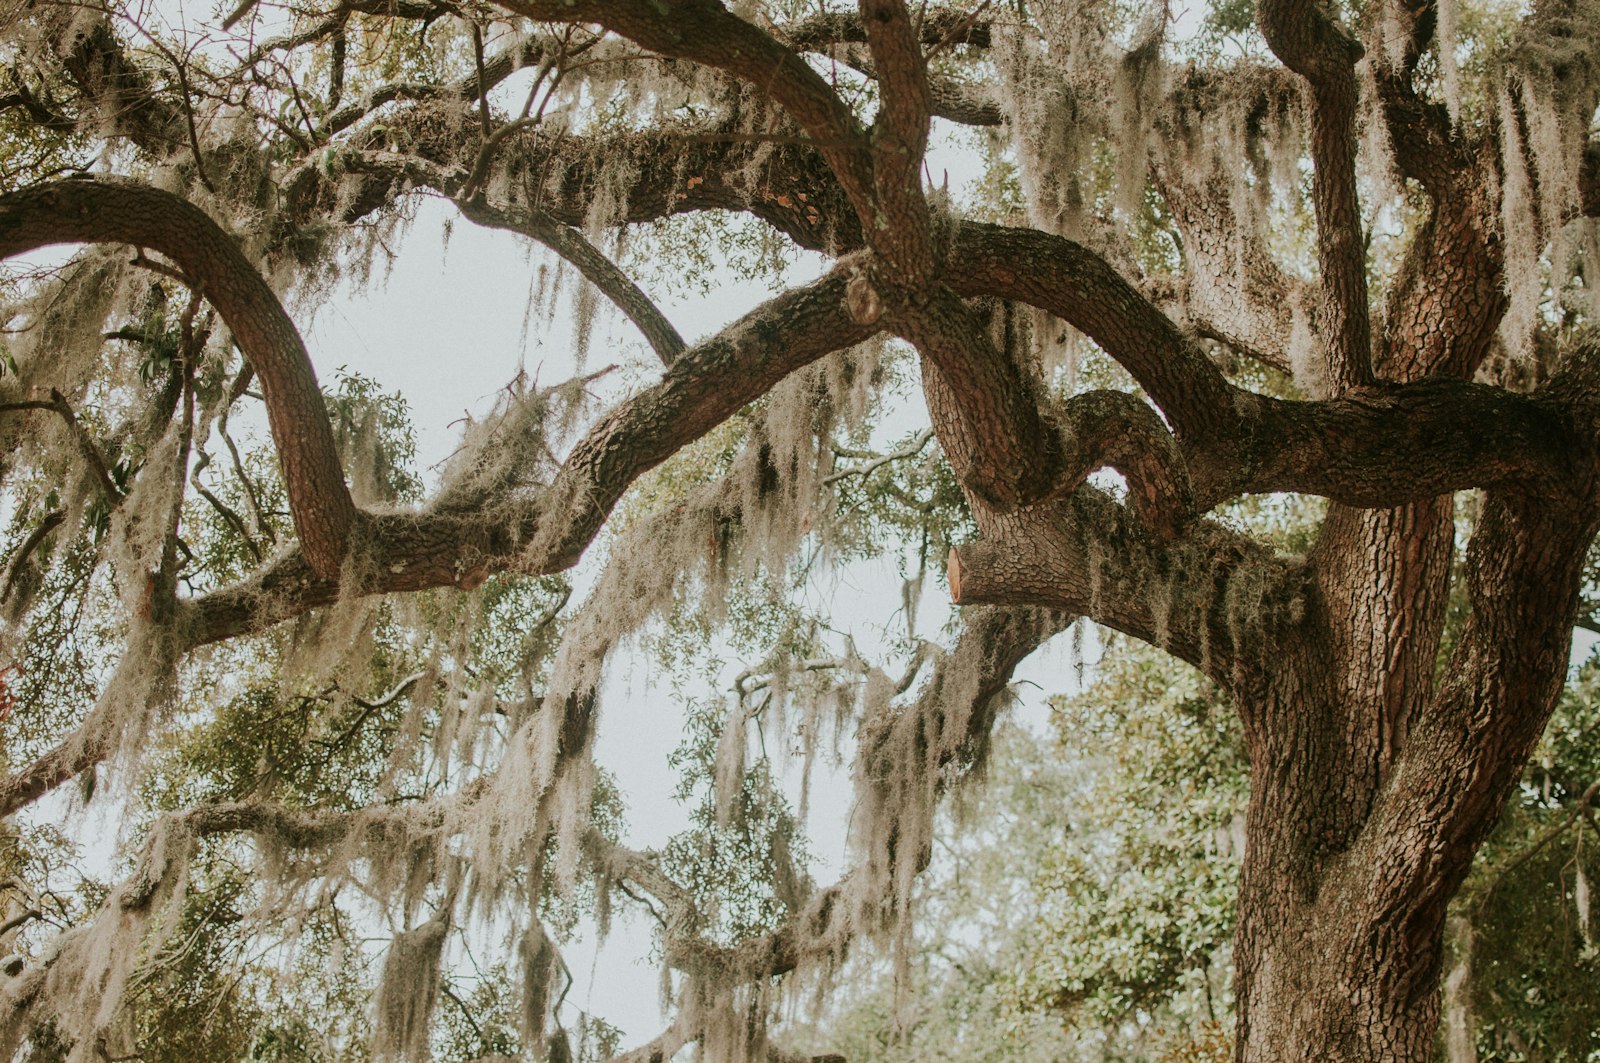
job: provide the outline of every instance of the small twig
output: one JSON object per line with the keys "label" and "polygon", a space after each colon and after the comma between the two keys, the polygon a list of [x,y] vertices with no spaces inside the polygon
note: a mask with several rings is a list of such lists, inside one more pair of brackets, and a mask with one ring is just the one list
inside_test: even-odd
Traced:
{"label": "small twig", "polygon": [[141,35],[173,65],[177,77],[186,124],[188,139],[198,179],[206,190],[214,194],[216,189],[207,172],[201,147],[198,139],[197,126],[191,98],[192,94],[187,75],[187,58],[180,58],[153,35],[145,31],[134,22]]}
{"label": "small twig", "polygon": [[375,710],[386,707],[405,694],[413,686],[423,678],[426,673],[422,671],[418,671],[401,680],[395,687],[375,700],[369,702],[353,695],[350,700],[366,709]]}
{"label": "small twig", "polygon": [[488,1043],[481,1028],[467,1005],[458,996],[453,990],[447,980],[443,980],[440,987],[444,993],[456,1006],[472,1030],[479,1043],[487,1047]]}
{"label": "small twig", "polygon": [[309,108],[305,102],[304,95],[295,77],[292,69],[286,64],[280,64],[284,77],[289,84],[291,97],[310,137],[315,138],[317,134],[317,124]]}
{"label": "small twig", "polygon": [[823,480],[823,485],[830,485],[851,476],[868,477],[879,468],[896,461],[917,456],[934,436],[933,430],[929,429],[918,434],[910,444],[900,450],[879,456],[865,464],[841,470],[830,475]]}
{"label": "small twig", "polygon": [[1594,798],[1600,794],[1600,779],[1588,786],[1562,822],[1546,832],[1509,864],[1500,870],[1485,890],[1475,908],[1481,914],[1495,890],[1510,874],[1526,863],[1543,848],[1566,832],[1581,817],[1589,819]]}
{"label": "small twig", "polygon": [[321,743],[327,748],[329,756],[357,733],[374,712],[391,704],[423,678],[426,673],[419,671],[405,678],[393,689],[374,701],[369,702],[353,695],[350,700],[363,708],[356,718],[337,738]]}
{"label": "small twig", "polygon": [[135,255],[130,264],[144,268],[182,284],[194,291],[198,287],[198,282],[171,266],[151,259],[146,256],[143,248],[138,248]]}
{"label": "small twig", "polygon": [[12,79],[16,92],[0,97],[0,112],[17,105],[25,110],[35,125],[56,132],[72,132],[76,127],[76,121],[67,115],[54,111],[28,88],[19,74],[13,71]]}
{"label": "small twig", "polygon": [[218,513],[229,524],[237,531],[257,562],[263,559],[264,554],[239,514],[203,485],[199,479],[201,472],[210,465],[210,455],[201,450],[190,476],[190,481],[197,491]]}
{"label": "small twig", "polygon": [[[556,57],[545,58],[537,70],[519,114],[519,119],[528,119],[533,112],[533,105],[546,78],[554,67],[557,60]],[[547,94],[540,108],[541,115],[550,98]],[[552,92],[556,86],[552,85]]]}
{"label": "small twig", "polygon": [[89,465],[109,504],[114,508],[121,505],[124,495],[112,479],[97,446],[88,432],[77,419],[70,405],[58,390],[52,388],[49,400],[26,400],[0,404],[0,412],[31,410],[45,410],[57,413],[64,421],[73,434],[81,453]]}
{"label": "small twig", "polygon": [[[228,411],[226,407],[217,421],[218,433],[228,450],[235,473],[239,477],[252,513],[256,534],[264,538],[270,543],[277,543],[275,529],[266,520],[253,482],[245,469],[238,449],[227,430]],[[246,389],[253,376],[253,370],[247,363],[230,388],[228,408],[241,396],[248,393]]]}

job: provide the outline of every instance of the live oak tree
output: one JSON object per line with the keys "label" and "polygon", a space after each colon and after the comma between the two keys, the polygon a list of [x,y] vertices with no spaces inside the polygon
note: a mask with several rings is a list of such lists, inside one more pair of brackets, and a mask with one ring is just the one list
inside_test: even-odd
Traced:
{"label": "live oak tree", "polygon": [[[658,917],[675,1010],[670,1028],[628,1058],[765,1056],[780,990],[824,978],[856,939],[901,940],[940,794],[982,762],[999,695],[1016,663],[1079,616],[1153,644],[1216,681],[1237,711],[1252,778],[1235,941],[1238,1059],[1425,1059],[1435,1050],[1445,913],[1558,701],[1596,512],[1600,355],[1584,330],[1591,306],[1600,10],[1586,0],[1535,2],[1528,11],[1390,0],[1340,8],[1282,0],[1222,5],[1174,31],[1169,9],[1066,2],[938,4],[683,0],[364,0],[285,11],[244,2],[213,24],[170,27],[129,10],[43,1],[7,8],[1,254],[91,244],[54,276],[16,287],[1,394],[10,535],[5,571],[8,749],[0,806],[9,816],[105,763],[130,771],[184,726],[209,736],[208,782],[158,793],[133,873],[80,912],[21,882],[7,931],[38,935],[47,909],[70,928],[7,965],[2,1046],[116,1056],[139,1051],[137,996],[181,960],[187,886],[245,866],[241,909],[265,938],[325,935],[343,891],[360,894],[393,926],[371,1018],[377,1057],[426,1055],[449,983],[440,964],[466,924],[510,920],[518,1052],[564,1055],[561,905],[636,898]],[[949,653],[919,652],[893,677],[803,619],[776,631],[717,719],[711,833],[747,814],[746,732],[762,728],[809,751],[834,708],[855,744],[857,867],[834,886],[808,883],[774,801],[757,802],[774,843],[745,852],[766,884],[744,907],[708,911],[692,861],[618,846],[591,756],[607,653],[687,595],[712,610],[742,581],[786,583],[801,555],[877,542],[895,530],[942,549],[964,626]],[[541,242],[582,278],[635,325],[659,363],[653,382],[598,412],[584,389],[513,387],[424,500],[385,454],[382,405],[368,388],[326,401],[293,319],[427,195],[448,199],[467,221]],[[626,234],[712,211],[830,264],[713,336],[688,344],[628,272]],[[872,453],[865,416],[897,365],[884,337],[907,343],[942,462],[888,519],[858,520],[838,501],[882,468],[917,461],[930,438]],[[995,170],[992,202],[957,204],[926,161],[935,120],[985,130]],[[1310,549],[1292,554],[1215,515],[1234,500],[1280,491],[1327,500]],[[226,434],[227,411],[260,397],[277,459],[265,470]],[[580,608],[554,580],[606,534],[610,561]],[[1081,348],[1109,357],[1126,384],[1084,388],[1071,363]],[[1466,616],[1440,660],[1452,584],[1463,589]],[[1476,515],[1458,552],[1454,499],[1466,492]]]}

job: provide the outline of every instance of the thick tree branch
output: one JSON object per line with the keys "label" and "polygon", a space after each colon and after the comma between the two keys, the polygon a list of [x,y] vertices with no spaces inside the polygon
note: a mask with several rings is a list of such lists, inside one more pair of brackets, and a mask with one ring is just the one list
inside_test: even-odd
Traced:
{"label": "thick tree branch", "polygon": [[1211,521],[1194,521],[1178,539],[1165,545],[1129,519],[1128,511],[1097,489],[1084,486],[1067,498],[991,521],[981,540],[952,549],[949,561],[950,592],[957,605],[984,603],[1043,606],[1079,614],[1167,650],[1226,686],[1234,686],[1241,669],[1259,668],[1270,630],[1297,623],[1303,611],[1304,576],[1296,565],[1273,558],[1270,552],[1240,534]]}
{"label": "thick tree branch", "polygon": [[1170,421],[1186,454],[1200,510],[1241,493],[1299,490],[1360,506],[1390,506],[1452,490],[1512,484],[1537,493],[1566,493],[1572,476],[1586,474],[1595,447],[1555,393],[1532,399],[1487,386],[1442,380],[1364,388],[1342,400],[1303,403],[1270,399],[1232,388],[1194,343],[1097,256],[1069,240],[1040,233],[967,223],[956,232],[951,258],[964,264],[964,275],[951,283],[959,295],[1004,297],[1046,309],[1086,332],[1135,376]]}
{"label": "thick tree branch", "polygon": [[[862,341],[874,331],[851,321],[844,309],[849,264],[811,285],[788,292],[681,355],[658,383],[604,415],[574,448],[552,484],[528,498],[492,500],[507,505],[487,517],[476,508],[490,499],[448,496],[416,515],[370,518],[361,540],[364,560],[356,568],[371,575],[367,582],[346,592],[377,593],[476,583],[492,571],[554,572],[573,564],[628,485],[637,477],[744,406],[789,373],[830,352]],[[340,582],[315,575],[298,552],[290,550],[247,581],[181,605],[183,646],[191,648],[257,630],[337,599]]]}
{"label": "thick tree branch", "polygon": [[1365,248],[1355,174],[1356,145],[1355,126],[1359,95],[1354,66],[1363,53],[1360,44],[1346,34],[1320,5],[1304,0],[1258,0],[1258,22],[1262,33],[1279,60],[1310,83],[1314,206],[1323,307],[1321,329],[1329,365],[1328,378],[1336,393],[1372,382],[1371,341],[1366,280]]}
{"label": "thick tree branch", "polygon": [[1447,905],[1470,868],[1472,854],[1495,823],[1556,703],[1567,668],[1579,573],[1600,513],[1591,500],[1583,507],[1536,505],[1491,492],[1467,554],[1467,587],[1473,608],[1435,697],[1412,727],[1408,743],[1356,846],[1333,867],[1327,904],[1362,896],[1407,897],[1406,906],[1384,913],[1355,962],[1388,955],[1385,978],[1407,994],[1435,991],[1437,970],[1394,963],[1393,957],[1415,954],[1403,945],[1436,935]]}
{"label": "thick tree branch", "polygon": [[871,133],[875,204],[872,216],[864,216],[869,242],[878,251],[898,284],[923,285],[933,274],[935,258],[928,205],[922,189],[922,169],[928,143],[932,102],[921,48],[904,0],[859,0],[870,49],[879,73],[880,103]]}
{"label": "thick tree branch", "polygon": [[[517,138],[497,153],[485,184],[497,189],[495,202],[504,209],[539,209],[567,226],[585,226],[609,166],[623,158],[635,174],[618,221],[641,224],[700,209],[746,212],[773,226],[800,246],[837,255],[863,247],[861,222],[834,176],[808,142],[752,137],[739,131],[732,117],[698,127],[663,129],[589,139],[538,134]],[[356,132],[352,149],[335,148],[337,159],[350,159],[362,183],[352,190],[352,175],[329,179],[322,152],[308,158],[283,178],[284,217],[278,223],[280,243],[290,243],[301,229],[332,213],[350,222],[382,209],[406,188],[405,179],[430,186],[430,174],[466,174],[464,159],[477,153],[476,136],[468,126],[441,128],[424,106],[386,116],[387,137],[373,139]],[[404,156],[381,149],[390,137],[409,146]]]}
{"label": "thick tree branch", "polygon": [[1416,61],[1433,36],[1435,13],[1433,4],[1408,0],[1401,4],[1413,27],[1404,62],[1398,67],[1379,62],[1375,67],[1376,85],[1400,174],[1421,184],[1431,200],[1430,212],[1412,242],[1388,298],[1375,372],[1385,378],[1410,381],[1435,372],[1469,380],[1488,353],[1497,327],[1507,307],[1497,165],[1492,137],[1470,138],[1465,130],[1454,130],[1446,107],[1423,100],[1413,86]]}
{"label": "thick tree branch", "polygon": [[323,576],[335,576],[343,562],[346,540],[355,513],[313,368],[297,329],[265,281],[231,238],[203,212],[173,194],[118,179],[96,178],[52,183],[0,196],[0,257],[11,257],[49,244],[119,242],[160,251],[201,284],[204,296],[215,306],[259,376],[296,526],[309,563]]}
{"label": "thick tree branch", "polygon": [[1237,494],[1285,491],[1319,495],[1353,506],[1385,508],[1462,489],[1504,487],[1540,497],[1567,498],[1595,469],[1596,441],[1564,397],[1551,393],[1531,398],[1488,386],[1435,378],[1405,385],[1384,385],[1352,391],[1343,399],[1320,402],[1293,402],[1240,393],[1246,424],[1235,452],[1219,462],[1225,450],[1190,456],[1203,506]]}
{"label": "thick tree branch", "polygon": [[890,314],[898,331],[922,352],[924,392],[942,447],[963,484],[989,504],[1006,510],[1043,498],[1054,490],[1062,478],[1062,427],[1048,422],[1041,412],[1038,383],[1012,352],[1000,350],[979,323],[976,314],[941,284],[919,294],[916,304]]}
{"label": "thick tree branch", "polygon": [[1057,491],[1064,494],[1076,489],[1092,472],[1109,467],[1122,475],[1128,484],[1128,501],[1147,528],[1163,539],[1174,539],[1195,513],[1195,499],[1185,459],[1176,442],[1153,408],[1132,394],[1108,390],[1094,390],[1071,397],[1065,406],[1077,446],[1068,466],[1071,478],[1058,485]]}
{"label": "thick tree branch", "polygon": [[1486,164],[1474,168],[1478,181],[1459,171],[1453,172],[1444,192],[1434,193],[1431,211],[1415,237],[1390,292],[1377,366],[1384,377],[1405,381],[1435,373],[1469,380],[1488,356],[1507,306],[1503,240],[1499,233],[1499,207]]}
{"label": "thick tree branch", "polygon": [[504,8],[534,19],[564,23],[585,22],[597,23],[660,55],[691,60],[726,72],[766,93],[805,130],[838,179],[865,225],[870,226],[874,217],[872,159],[858,121],[828,83],[806,63],[803,57],[763,30],[729,11],[719,0],[501,0]]}
{"label": "thick tree branch", "polygon": [[954,268],[948,283],[962,297],[988,296],[1020,302],[1049,311],[1084,332],[1132,374],[1163,412],[1180,438],[1205,438],[1232,432],[1237,422],[1232,388],[1196,343],[1146,299],[1100,256],[1074,241],[1033,230],[966,222],[956,228],[949,258]]}

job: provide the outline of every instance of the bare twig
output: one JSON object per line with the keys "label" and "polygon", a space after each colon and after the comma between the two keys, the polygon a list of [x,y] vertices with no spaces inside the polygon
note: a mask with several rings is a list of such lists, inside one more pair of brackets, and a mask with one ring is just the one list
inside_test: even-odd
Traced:
{"label": "bare twig", "polygon": [[1484,891],[1476,905],[1476,910],[1480,912],[1486,907],[1494,892],[1509,875],[1525,864],[1542,849],[1570,829],[1581,818],[1590,819],[1595,798],[1600,795],[1600,780],[1596,780],[1587,787],[1578,800],[1568,811],[1563,821],[1540,836],[1510,863],[1500,870]]}
{"label": "bare twig", "polygon": [[113,508],[121,505],[125,495],[112,479],[96,444],[86,429],[78,420],[70,405],[57,389],[52,389],[48,400],[24,400],[0,404],[0,412],[32,410],[44,410],[53,412],[59,415],[72,433],[79,449],[107,500]]}
{"label": "bare twig", "polygon": [[374,712],[391,704],[408,691],[427,674],[420,671],[408,676],[388,692],[373,701],[366,701],[352,694],[351,701],[362,708],[356,719],[337,737],[322,743],[327,747],[330,755],[354,736]]}
{"label": "bare twig", "polygon": [[911,458],[919,454],[934,437],[933,431],[929,429],[921,432],[906,446],[896,451],[878,456],[862,465],[850,467],[833,473],[824,479],[823,485],[830,485],[852,476],[859,476],[865,479],[880,468],[897,461]]}
{"label": "bare twig", "polygon": [[190,476],[190,481],[196,490],[213,508],[240,536],[256,561],[260,561],[264,555],[262,550],[238,513],[229,506],[203,485],[199,478],[202,471],[209,466],[211,458],[205,451],[201,450]]}

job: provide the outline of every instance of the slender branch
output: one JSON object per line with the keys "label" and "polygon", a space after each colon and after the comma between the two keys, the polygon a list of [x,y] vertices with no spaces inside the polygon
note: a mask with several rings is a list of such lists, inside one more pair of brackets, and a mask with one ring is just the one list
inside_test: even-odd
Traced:
{"label": "slender branch", "polygon": [[7,563],[3,581],[0,581],[0,604],[8,601],[15,588],[15,582],[23,566],[46,537],[64,522],[66,515],[64,510],[53,510],[47,514],[22,542]]}
{"label": "slender branch", "polygon": [[[239,451],[227,430],[227,410],[218,419],[218,433],[229,452],[232,467],[241,484],[250,508],[256,534],[274,544],[277,540],[276,531],[266,519],[253,481],[246,471]],[[230,394],[230,406],[244,390],[254,373],[248,364],[236,379]]]}
{"label": "slender branch", "polygon": [[1513,873],[1525,864],[1547,845],[1571,829],[1580,818],[1588,816],[1592,810],[1595,798],[1600,795],[1600,779],[1587,786],[1573,807],[1569,808],[1563,821],[1545,832],[1508,864],[1500,868],[1479,897],[1473,909],[1480,913],[1486,908],[1496,889]]}
{"label": "slender branch", "polygon": [[876,456],[861,465],[849,467],[831,474],[823,480],[823,485],[831,485],[852,476],[859,476],[865,479],[880,468],[898,461],[904,460],[917,456],[934,437],[934,432],[930,429],[919,432],[910,443],[898,450]]}
{"label": "slender branch", "polygon": [[108,504],[114,508],[119,507],[124,500],[124,495],[112,479],[97,445],[88,431],[78,420],[70,405],[58,390],[52,389],[48,400],[26,400],[0,404],[0,412],[30,410],[47,410],[55,413],[62,418]]}
{"label": "slender branch", "polygon": [[475,1037],[480,1044],[485,1043],[483,1031],[467,1004],[452,989],[448,979],[441,979],[440,988],[443,993],[456,1007],[470,1027]]}
{"label": "slender branch", "polygon": [[202,450],[194,465],[191,475],[191,483],[204,500],[234,529],[258,563],[263,559],[263,552],[240,515],[208,489],[198,478],[200,474],[210,463],[209,456]]}
{"label": "slender branch", "polygon": [[259,0],[240,0],[232,10],[226,15],[221,24],[221,28],[225,31],[230,30],[256,7]]}
{"label": "slender branch", "polygon": [[457,202],[462,214],[477,224],[530,236],[555,252],[602,292],[643,334],[662,363],[670,366],[685,350],[686,344],[677,330],[654,303],[633,280],[595,246],[575,227],[564,225],[548,214],[536,208],[515,211],[498,209],[479,199]]}
{"label": "slender branch", "polygon": [[[145,253],[145,248],[137,248],[134,257],[130,260],[130,264],[143,268],[181,284],[193,291],[199,287],[198,282],[193,278],[168,264],[149,258]],[[130,330],[120,330],[110,334],[105,337],[129,340],[137,342],[148,342],[147,338],[141,333]]]}
{"label": "slender branch", "polygon": [[357,716],[338,736],[324,743],[328,750],[330,756],[352,738],[375,712],[391,704],[406,693],[425,676],[425,672],[417,672],[405,678],[387,693],[372,701],[367,701],[353,695],[350,700],[363,709]]}
{"label": "slender branch", "polygon": [[[379,152],[351,152],[346,157],[353,169],[403,173],[411,180],[452,197],[461,213],[475,224],[520,234],[535,239],[569,262],[637,326],[663,363],[669,365],[684,351],[685,344],[679,332],[641,289],[575,227],[564,224],[539,207],[501,207],[492,204],[474,189],[472,175],[463,179],[458,171],[447,171],[420,158]],[[530,118],[527,123],[514,122],[500,128],[499,133],[532,127],[537,121]],[[483,154],[493,157],[487,143]]]}
{"label": "slender branch", "polygon": [[588,22],[599,24],[660,55],[694,61],[723,71],[764,91],[808,132],[865,224],[870,228],[875,215],[875,205],[872,156],[853,113],[823,77],[810,67],[805,58],[764,30],[711,0],[500,0],[504,8],[537,20],[567,23]]}
{"label": "slender branch", "polygon": [[668,1063],[687,1045],[701,1036],[692,1030],[681,1015],[668,1028],[645,1044],[610,1058],[606,1063]]}

